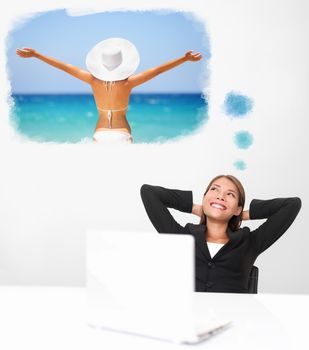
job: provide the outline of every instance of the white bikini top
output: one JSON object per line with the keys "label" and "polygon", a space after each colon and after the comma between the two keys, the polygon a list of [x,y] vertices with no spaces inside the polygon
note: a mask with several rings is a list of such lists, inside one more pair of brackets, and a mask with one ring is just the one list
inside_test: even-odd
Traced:
{"label": "white bikini top", "polygon": [[106,109],[96,108],[100,111],[107,112],[107,116],[109,125],[109,128],[112,128],[111,121],[112,123],[112,112],[125,111],[129,108],[127,106],[126,108],[120,109]]}

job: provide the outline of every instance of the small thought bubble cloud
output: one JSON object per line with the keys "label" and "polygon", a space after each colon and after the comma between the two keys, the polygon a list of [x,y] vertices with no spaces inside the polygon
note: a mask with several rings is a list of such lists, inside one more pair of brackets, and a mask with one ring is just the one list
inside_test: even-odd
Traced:
{"label": "small thought bubble cloud", "polygon": [[252,109],[253,107],[253,100],[246,96],[233,91],[226,94],[226,95],[224,103],[224,110],[226,114],[232,117],[237,118],[241,118],[248,114]]}
{"label": "small thought bubble cloud", "polygon": [[253,135],[247,131],[238,131],[240,132],[236,132],[234,136],[234,141],[237,147],[241,149],[247,149],[252,145],[253,141]]}
{"label": "small thought bubble cloud", "polygon": [[238,170],[245,170],[247,167],[246,163],[242,160],[236,160],[234,163],[234,167]]}

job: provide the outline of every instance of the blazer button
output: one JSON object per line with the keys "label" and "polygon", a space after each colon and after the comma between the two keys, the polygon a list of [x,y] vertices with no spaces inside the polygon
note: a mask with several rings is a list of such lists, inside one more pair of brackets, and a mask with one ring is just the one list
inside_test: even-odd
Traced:
{"label": "blazer button", "polygon": [[213,262],[209,261],[208,264],[209,267],[211,268],[215,268],[215,264]]}
{"label": "blazer button", "polygon": [[206,285],[207,288],[209,288],[213,286],[213,282],[207,282]]}

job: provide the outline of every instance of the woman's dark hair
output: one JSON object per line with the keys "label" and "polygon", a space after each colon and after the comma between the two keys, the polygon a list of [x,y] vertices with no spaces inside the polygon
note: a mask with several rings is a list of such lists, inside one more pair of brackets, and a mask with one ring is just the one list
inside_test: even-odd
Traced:
{"label": "woman's dark hair", "polygon": [[[243,187],[240,181],[235,177],[231,175],[219,175],[217,176],[211,180],[205,191],[204,196],[209,190],[212,185],[217,179],[221,178],[225,178],[233,182],[233,183],[236,187],[238,191],[239,200],[238,202],[238,206],[242,207],[242,211],[243,210],[245,202],[245,192]],[[240,215],[236,216],[235,215],[229,220],[228,227],[233,231],[235,231],[240,228],[240,227],[242,220],[242,213],[241,211]],[[206,216],[203,212],[202,214],[200,224],[207,224],[207,220]]]}

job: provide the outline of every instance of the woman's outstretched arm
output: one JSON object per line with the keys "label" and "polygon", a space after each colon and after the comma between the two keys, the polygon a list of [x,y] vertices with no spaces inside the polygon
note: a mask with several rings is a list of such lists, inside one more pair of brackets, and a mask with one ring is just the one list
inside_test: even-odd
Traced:
{"label": "woman's outstretched arm", "polygon": [[152,68],[138,74],[130,76],[128,80],[132,87],[133,88],[146,82],[152,79],[158,75],[169,70],[178,66],[188,61],[193,61],[191,62],[199,61],[202,57],[201,53],[195,53],[192,51],[188,51],[185,55],[177,59],[168,62],[161,65],[157,67]]}
{"label": "woman's outstretched arm", "polygon": [[58,60],[54,58],[46,56],[35,50],[31,48],[24,48],[22,49],[17,49],[16,52],[17,55],[23,58],[31,58],[33,57],[39,59],[44,62],[71,75],[85,82],[90,84],[93,81],[94,77],[87,71],[79,68],[70,64],[65,63]]}

